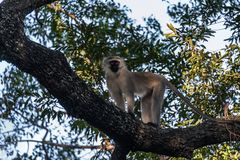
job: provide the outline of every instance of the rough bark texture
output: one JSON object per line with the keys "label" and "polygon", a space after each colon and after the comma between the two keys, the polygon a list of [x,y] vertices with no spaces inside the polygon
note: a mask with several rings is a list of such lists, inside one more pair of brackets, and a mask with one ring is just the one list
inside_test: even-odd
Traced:
{"label": "rough bark texture", "polygon": [[126,156],[129,151],[128,147],[126,147],[120,144],[121,145],[117,144],[116,143],[115,148],[112,154],[111,160],[126,160]]}
{"label": "rough bark texture", "polygon": [[50,93],[58,99],[60,104],[65,108],[68,114],[74,117],[83,119],[93,126],[102,131],[115,140],[119,146],[115,152],[113,159],[120,159],[130,151],[140,151],[151,152],[171,156],[191,157],[194,149],[208,145],[233,140],[239,140],[239,136],[233,138],[231,132],[239,135],[240,130],[238,123],[233,121],[226,123],[220,123],[211,121],[207,121],[197,126],[180,129],[164,129],[156,128],[146,125],[135,119],[126,113],[119,110],[114,106],[104,101],[89,88],[72,70],[63,54],[57,51],[51,50],[43,46],[29,40],[25,35],[23,21],[26,15],[35,9],[53,1],[54,0],[5,0],[0,5],[0,61],[4,60],[14,65],[23,71],[28,73],[35,77],[41,84],[47,88]]}

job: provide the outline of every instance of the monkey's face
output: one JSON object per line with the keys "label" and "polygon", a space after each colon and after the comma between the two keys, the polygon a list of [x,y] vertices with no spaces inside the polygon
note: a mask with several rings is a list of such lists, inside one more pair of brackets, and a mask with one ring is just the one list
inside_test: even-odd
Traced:
{"label": "monkey's face", "polygon": [[109,63],[111,71],[115,73],[119,70],[120,61],[116,60],[110,60]]}
{"label": "monkey's face", "polygon": [[120,71],[120,69],[126,68],[126,66],[123,59],[121,57],[117,56],[110,56],[103,59],[103,69],[104,69],[106,73],[114,73],[114,74]]}

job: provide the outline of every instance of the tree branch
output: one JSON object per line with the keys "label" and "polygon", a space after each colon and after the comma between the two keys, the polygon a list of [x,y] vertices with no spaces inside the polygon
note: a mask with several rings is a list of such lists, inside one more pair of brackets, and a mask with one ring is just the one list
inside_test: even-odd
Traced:
{"label": "tree branch", "polygon": [[[208,145],[215,144],[227,141],[233,140],[232,133],[235,133],[234,140],[239,140],[240,128],[236,127],[239,121],[228,121],[227,123],[207,121],[197,126],[185,128],[169,129],[156,128],[146,125],[114,106],[106,102],[93,92],[94,91],[85,84],[85,82],[76,75],[71,68],[63,54],[57,51],[51,50],[43,46],[31,41],[25,36],[24,31],[23,19],[26,13],[28,13],[35,8],[53,1],[41,0],[31,0],[32,3],[37,5],[30,5],[30,0],[5,0],[0,6],[0,60],[4,60],[14,65],[23,71],[30,74],[36,78],[42,85],[46,87],[51,94],[58,99],[59,103],[64,107],[68,114],[74,117],[83,119],[91,125],[106,133],[110,137],[119,145],[115,152],[119,151],[120,155],[126,154],[129,150],[134,151],[140,151],[151,152],[171,156],[180,157],[191,157],[194,149]],[[122,148],[127,148],[126,152],[121,152]]]}
{"label": "tree branch", "polygon": [[124,147],[125,146],[116,144],[115,147],[114,151],[112,155],[111,160],[126,160],[126,156],[130,150],[129,149]]}
{"label": "tree branch", "polygon": [[57,147],[65,148],[74,149],[92,149],[90,150],[95,149],[100,149],[104,148],[100,145],[89,146],[79,145],[64,144],[54,143],[49,141],[45,141],[31,140],[20,140],[17,142],[29,142],[40,143],[49,145]]}
{"label": "tree branch", "polygon": [[8,6],[8,9],[17,12],[15,11],[19,12],[24,16],[25,16],[37,8],[39,8],[47,4],[51,3],[55,1],[58,1],[56,0],[23,0],[25,1],[19,0],[3,0],[2,5],[4,6]]}

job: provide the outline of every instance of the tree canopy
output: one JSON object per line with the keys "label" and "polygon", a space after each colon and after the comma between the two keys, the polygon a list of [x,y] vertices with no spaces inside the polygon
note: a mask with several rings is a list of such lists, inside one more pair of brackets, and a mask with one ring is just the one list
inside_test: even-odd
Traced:
{"label": "tree canopy", "polygon": [[[175,24],[168,23],[169,33],[164,33],[161,28],[162,24],[152,16],[145,19],[145,25],[136,24],[128,15],[130,9],[112,0],[62,0],[58,1],[50,0],[4,0],[0,4],[0,61],[6,61],[10,64],[1,75],[0,110],[0,151],[15,159],[79,159],[83,158],[94,159],[148,159],[153,160],[161,158],[179,159],[187,158],[200,159],[239,159],[240,137],[240,123],[239,119],[240,103],[240,2],[236,0],[192,0],[187,3],[172,4],[171,1],[163,1],[169,5],[168,12]],[[169,90],[165,95],[164,108],[161,117],[161,127],[157,128],[142,123],[140,119],[140,107],[138,98],[136,104],[134,117],[118,109],[112,102],[106,88],[101,63],[103,57],[114,54],[125,58],[129,69],[135,71],[149,71],[164,75],[183,93],[190,99],[192,104],[207,114],[218,119],[226,120],[226,124],[215,121],[204,121],[181,101]],[[212,51],[205,47],[204,43],[213,37],[216,31],[210,26],[220,23],[232,33],[221,50]]]}

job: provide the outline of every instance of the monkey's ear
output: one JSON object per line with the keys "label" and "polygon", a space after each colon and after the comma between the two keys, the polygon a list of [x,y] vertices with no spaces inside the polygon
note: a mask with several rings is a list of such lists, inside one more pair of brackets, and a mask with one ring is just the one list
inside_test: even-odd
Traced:
{"label": "monkey's ear", "polygon": [[108,57],[104,57],[102,61],[102,64],[101,65],[103,69],[107,66],[105,66],[106,64],[106,62]]}
{"label": "monkey's ear", "polygon": [[102,69],[105,70],[106,69],[108,65],[108,61],[113,57],[109,56],[108,57],[104,57],[102,61]]}
{"label": "monkey's ear", "polygon": [[104,57],[102,61],[102,64],[106,61],[108,57]]}

